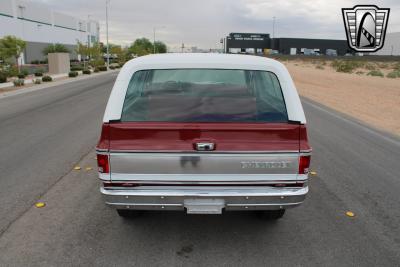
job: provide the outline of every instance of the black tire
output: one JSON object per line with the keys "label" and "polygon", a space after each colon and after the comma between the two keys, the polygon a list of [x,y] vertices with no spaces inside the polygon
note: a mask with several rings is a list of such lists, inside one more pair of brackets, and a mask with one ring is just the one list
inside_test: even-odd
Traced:
{"label": "black tire", "polygon": [[282,218],[285,213],[285,209],[281,209],[279,210],[275,210],[261,211],[257,211],[257,215],[260,219],[267,220],[277,220],[281,218]]}
{"label": "black tire", "polygon": [[135,218],[140,217],[143,213],[143,211],[139,210],[131,210],[121,209],[117,209],[117,212],[120,217],[127,218]]}

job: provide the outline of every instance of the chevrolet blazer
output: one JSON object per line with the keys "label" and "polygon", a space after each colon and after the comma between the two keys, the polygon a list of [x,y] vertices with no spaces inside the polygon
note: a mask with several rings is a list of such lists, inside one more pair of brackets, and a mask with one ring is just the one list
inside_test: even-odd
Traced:
{"label": "chevrolet blazer", "polygon": [[277,219],[282,217],[286,209],[298,206],[303,202],[308,191],[308,178],[311,150],[307,137],[305,115],[295,86],[286,68],[275,60],[255,56],[222,54],[164,54],[139,57],[126,63],[120,71],[113,88],[104,115],[101,136],[96,149],[101,191],[106,203],[116,209],[122,217],[138,215],[142,210],[181,210],[191,214],[221,214],[224,210],[255,211],[265,218]]}

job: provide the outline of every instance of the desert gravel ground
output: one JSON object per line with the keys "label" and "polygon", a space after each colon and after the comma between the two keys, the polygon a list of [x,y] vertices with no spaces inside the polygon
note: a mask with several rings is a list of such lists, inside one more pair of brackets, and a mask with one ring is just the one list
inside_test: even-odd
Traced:
{"label": "desert gravel ground", "polygon": [[301,95],[315,101],[360,120],[376,128],[398,135],[400,135],[400,79],[394,79],[336,72],[336,71],[328,66],[324,66],[325,69],[316,69],[312,63],[294,62],[283,62],[288,68]]}

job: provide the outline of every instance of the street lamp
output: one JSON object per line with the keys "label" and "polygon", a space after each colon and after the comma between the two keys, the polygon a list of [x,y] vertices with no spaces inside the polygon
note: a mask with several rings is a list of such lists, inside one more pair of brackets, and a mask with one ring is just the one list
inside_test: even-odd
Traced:
{"label": "street lamp", "polygon": [[157,53],[156,52],[156,44],[155,46],[156,38],[156,29],[162,29],[166,27],[164,26],[160,26],[162,27],[153,27],[153,54]]}
{"label": "street lamp", "polygon": [[106,0],[106,42],[107,48],[106,53],[107,51],[107,69],[109,69],[109,40],[108,23],[108,6],[110,2],[110,0]]}

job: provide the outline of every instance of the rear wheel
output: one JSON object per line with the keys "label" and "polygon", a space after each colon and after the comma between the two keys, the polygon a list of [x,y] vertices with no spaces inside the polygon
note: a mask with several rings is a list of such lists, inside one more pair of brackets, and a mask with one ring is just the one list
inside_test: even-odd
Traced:
{"label": "rear wheel", "polygon": [[257,215],[260,219],[269,220],[277,220],[281,218],[282,218],[285,213],[285,209],[281,209],[279,210],[275,210],[261,211],[257,211]]}
{"label": "rear wheel", "polygon": [[117,212],[120,217],[127,218],[135,218],[141,216],[143,213],[143,211],[139,210],[129,210],[121,209],[117,209]]}

